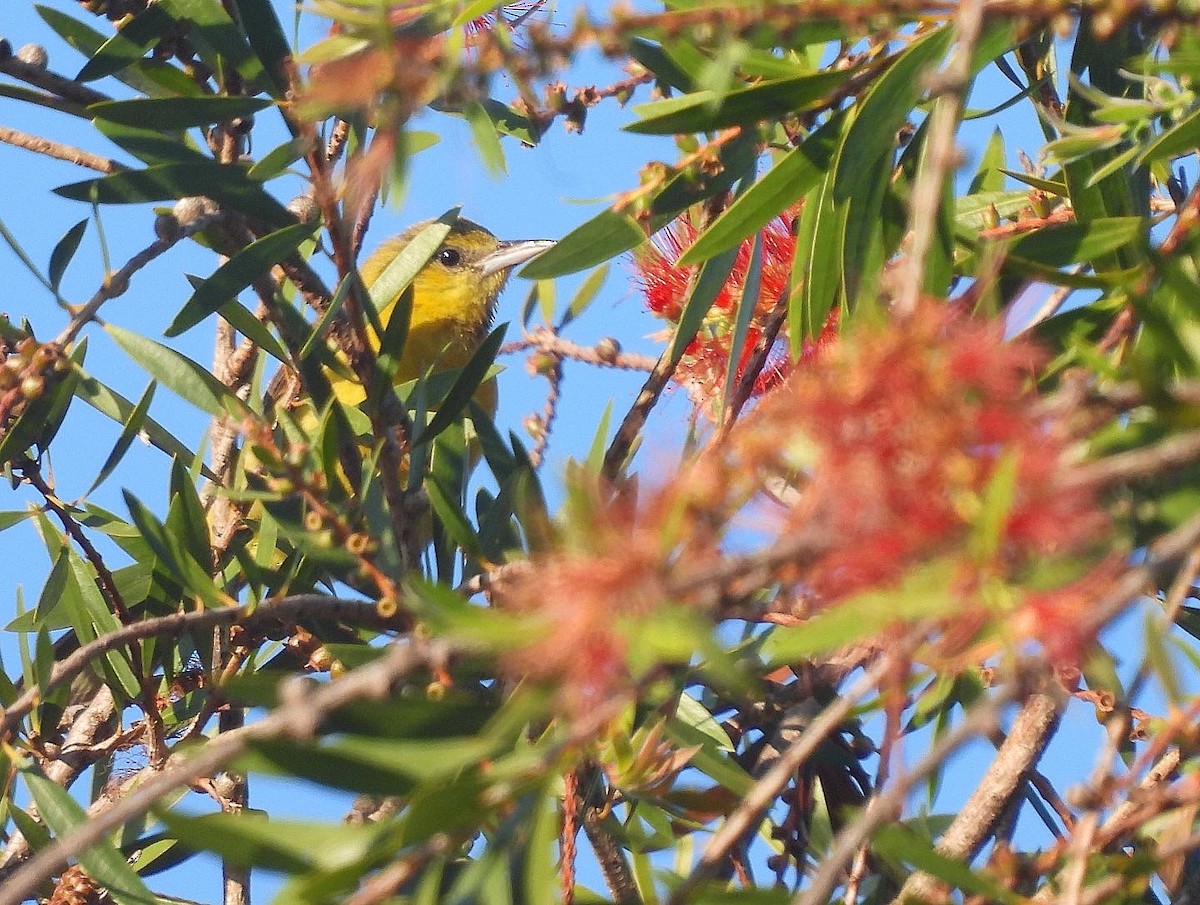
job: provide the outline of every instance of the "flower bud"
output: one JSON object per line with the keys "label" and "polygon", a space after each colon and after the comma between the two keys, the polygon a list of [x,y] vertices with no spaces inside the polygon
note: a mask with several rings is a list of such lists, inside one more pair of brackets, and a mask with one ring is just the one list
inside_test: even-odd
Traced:
{"label": "flower bud", "polygon": [[181,226],[186,226],[203,217],[217,212],[218,207],[211,199],[201,196],[190,196],[178,200],[174,206],[173,211],[175,217]]}
{"label": "flower bud", "polygon": [[31,400],[35,399],[41,396],[45,389],[45,382],[44,378],[38,375],[29,375],[22,379],[20,386],[22,394],[26,399]]}
{"label": "flower bud", "polygon": [[296,216],[298,220],[304,223],[312,223],[318,219],[320,212],[317,204],[311,195],[303,194],[292,198],[285,207]]}
{"label": "flower bud", "polygon": [[620,343],[614,337],[603,337],[596,343],[594,348],[598,358],[602,361],[610,364],[615,362],[621,351]]}
{"label": "flower bud", "polygon": [[42,70],[48,69],[48,52],[44,46],[34,43],[28,43],[19,48],[15,55],[17,59],[29,65]]}

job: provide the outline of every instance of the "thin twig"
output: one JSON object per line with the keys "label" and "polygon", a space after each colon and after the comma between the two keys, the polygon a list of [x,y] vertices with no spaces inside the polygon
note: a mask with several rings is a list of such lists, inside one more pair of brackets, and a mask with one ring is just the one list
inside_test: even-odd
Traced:
{"label": "thin twig", "polygon": [[0,886],[0,905],[19,905],[48,877],[67,864],[68,860],[103,839],[108,833],[153,808],[165,794],[200,777],[208,775],[242,753],[251,742],[283,737],[305,740],[314,736],[325,716],[356,700],[384,698],[398,679],[423,666],[444,661],[448,651],[437,645],[414,641],[393,644],[385,656],[342,677],[339,681],[318,687],[299,678],[281,688],[282,704],[257,723],[216,737],[192,756],[175,758],[167,768],[146,779],[131,794],[43,847]]}
{"label": "thin twig", "polygon": [[627,370],[653,372],[657,360],[649,356],[621,351],[607,346],[613,340],[602,340],[593,346],[585,346],[565,339],[546,327],[535,327],[527,332],[523,339],[501,345],[499,355],[513,354],[531,349],[536,349],[545,353],[591,365]]}
{"label": "thin twig", "polygon": [[[1033,694],[1025,703],[983,778],[935,847],[938,854],[954,860],[969,862],[983,846],[1035,763],[1039,760],[1058,722],[1060,701],[1048,694]],[[894,902],[899,903],[912,900],[935,901],[938,882],[934,877],[918,870],[909,877]]]}
{"label": "thin twig", "polygon": [[995,728],[1001,709],[1015,697],[1021,685],[1021,681],[1013,681],[1004,689],[973,708],[962,721],[935,741],[920,760],[904,774],[893,779],[887,790],[872,797],[863,811],[836,836],[828,853],[821,863],[811,883],[793,898],[794,905],[819,905],[828,901],[839,882],[845,866],[853,857],[865,840],[887,822],[897,819],[912,788],[926,777],[943,766],[947,757],[968,741]]}
{"label": "thin twig", "polygon": [[388,619],[381,617],[372,602],[356,601],[316,594],[302,594],[267,604],[178,613],[136,622],[104,635],[80,647],[53,667],[47,684],[28,687],[21,696],[0,713],[0,738],[5,737],[35,706],[55,689],[74,678],[93,660],[135,639],[178,634],[219,625],[239,624],[247,631],[252,632],[307,616],[319,616],[361,626],[383,629],[405,629],[405,616]]}
{"label": "thin twig", "polygon": [[775,800],[780,791],[790,782],[795,772],[843,722],[862,698],[869,694],[892,667],[891,655],[895,652],[890,652],[870,667],[846,692],[841,694],[818,715],[792,745],[783,750],[775,764],[758,780],[710,839],[701,857],[689,875],[673,891],[666,905],[683,905],[696,887],[714,874],[732,849],[762,816]]}
{"label": "thin twig", "polygon": [[0,142],[108,174],[124,171],[129,168],[116,161],[75,147],[0,125]]}
{"label": "thin twig", "polygon": [[[6,57],[0,56],[0,73],[8,75],[49,92],[63,99],[85,107],[92,104],[112,100],[109,96],[83,85],[78,82],[22,60],[14,56]],[[80,111],[78,115],[87,117],[86,111]]]}
{"label": "thin twig", "polygon": [[607,481],[615,481],[628,459],[630,452],[648,417],[650,411],[657,402],[676,369],[678,358],[672,358],[672,350],[669,346],[664,351],[644,384],[642,389],[622,421],[604,456],[601,474]]}
{"label": "thin twig", "polygon": [[183,239],[204,230],[218,222],[223,215],[219,211],[198,218],[184,225],[176,235],[166,239],[159,239],[129,259],[126,264],[110,275],[92,297],[78,309],[67,326],[54,341],[60,346],[65,346],[72,342],[85,325],[94,319],[105,302],[122,294],[126,289],[132,276]]}

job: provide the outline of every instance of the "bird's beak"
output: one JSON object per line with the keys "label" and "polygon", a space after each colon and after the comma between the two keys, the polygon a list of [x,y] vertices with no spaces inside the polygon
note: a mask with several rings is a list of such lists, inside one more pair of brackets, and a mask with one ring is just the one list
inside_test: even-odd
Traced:
{"label": "bird's beak", "polygon": [[483,277],[506,271],[530,260],[556,244],[554,240],[524,240],[520,241],[501,241],[498,248],[481,259],[479,264]]}

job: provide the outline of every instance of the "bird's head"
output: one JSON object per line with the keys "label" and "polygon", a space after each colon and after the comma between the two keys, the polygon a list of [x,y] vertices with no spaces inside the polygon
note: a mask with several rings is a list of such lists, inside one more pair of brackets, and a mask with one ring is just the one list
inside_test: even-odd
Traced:
{"label": "bird's head", "polygon": [[[513,268],[533,258],[554,244],[551,240],[502,241],[485,228],[465,218],[457,218],[444,242],[413,280],[414,319],[422,308],[435,319],[452,319],[481,328],[491,321],[497,299]],[[428,222],[417,224],[383,243],[359,269],[368,287],[424,226]]]}

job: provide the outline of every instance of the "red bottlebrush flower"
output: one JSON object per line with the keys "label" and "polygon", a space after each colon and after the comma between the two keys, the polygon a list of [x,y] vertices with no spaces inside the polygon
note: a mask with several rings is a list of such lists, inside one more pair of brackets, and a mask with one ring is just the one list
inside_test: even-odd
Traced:
{"label": "red bottlebrush flower", "polygon": [[564,529],[576,524],[577,535],[560,538],[560,551],[531,559],[530,567],[494,587],[496,603],[508,611],[530,616],[533,626],[528,642],[503,657],[504,668],[511,674],[553,684],[566,715],[590,729],[611,715],[602,705],[620,701],[636,681],[629,664],[628,650],[637,645],[638,620],[670,602],[684,603],[668,591],[670,571],[679,561],[697,569],[717,558],[717,541],[700,498],[682,499],[695,484],[685,479],[649,493],[641,506],[627,496],[612,500],[597,487],[588,501],[584,489],[579,487],[575,517]]}
{"label": "red bottlebrush flower", "polygon": [[[751,236],[740,245],[729,278],[717,296],[696,338],[688,345],[674,377],[705,411],[723,387],[727,375],[738,302],[744,294],[755,239]],[[635,269],[650,312],[671,323],[677,325],[699,267],[678,265],[680,256],[695,240],[699,232],[694,222],[684,215],[658,234],[646,249],[635,253]],[[740,378],[762,333],[763,322],[779,298],[788,291],[795,249],[791,211],[769,222],[761,232],[761,270],[758,297],[735,377]],[[792,368],[785,328],[772,348],[762,372],[756,376],[753,392],[756,397],[782,381]],[[817,344],[807,344],[801,360],[811,357],[815,349],[836,333],[837,312],[832,313]]]}
{"label": "red bottlebrush flower", "polygon": [[[855,334],[822,354],[821,367],[797,371],[758,413],[756,432],[784,430],[804,436],[803,461],[789,463],[810,473],[800,503],[788,513],[789,528],[821,539],[826,551],[805,575],[805,582],[825,602],[897,581],[912,564],[965,549],[964,562],[981,573],[1010,575],[1044,556],[1080,550],[1095,539],[1108,522],[1090,493],[1065,483],[1066,438],[1055,427],[1031,413],[1036,399],[1028,378],[1039,354],[1026,340],[1004,341],[1002,324],[973,321],[941,302],[924,304],[914,316],[891,323],[886,330]],[[968,543],[986,506],[1005,505],[1004,520],[992,550],[971,549]],[[987,500],[1002,467],[1014,469],[1011,499],[997,504]],[[795,437],[777,436],[774,442],[784,449]]]}

